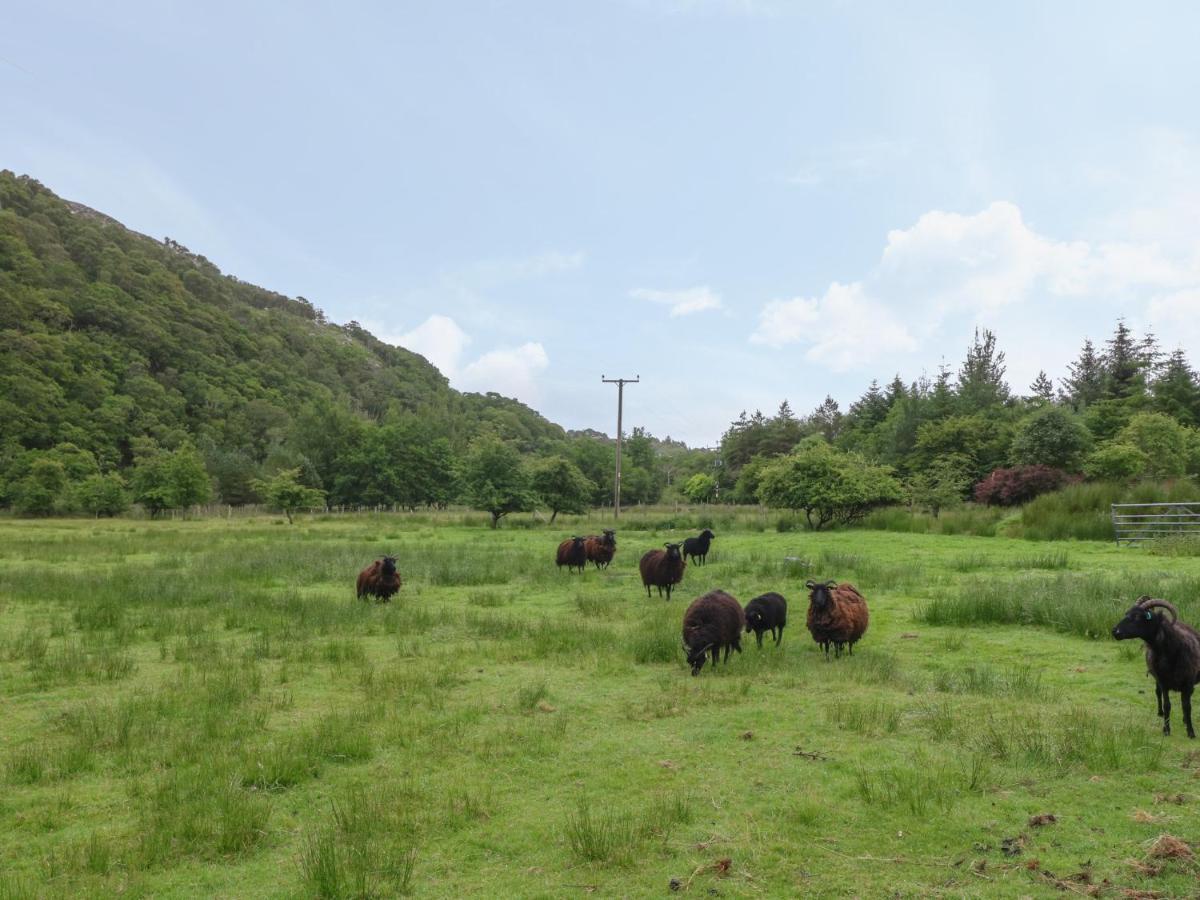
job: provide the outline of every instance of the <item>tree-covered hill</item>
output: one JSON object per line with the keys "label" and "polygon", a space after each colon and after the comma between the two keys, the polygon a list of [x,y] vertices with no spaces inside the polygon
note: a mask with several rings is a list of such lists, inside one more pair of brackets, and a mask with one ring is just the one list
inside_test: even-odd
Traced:
{"label": "tree-covered hill", "polygon": [[341,502],[401,502],[394,492],[369,484],[370,474],[344,470],[356,451],[361,466],[371,465],[371,443],[387,443],[374,457],[443,442],[446,458],[459,454],[483,431],[515,445],[523,454],[544,451],[568,440],[564,430],[521,403],[495,394],[461,394],[422,356],[381,342],[356,323],[336,326],[303,297],[287,297],[222,274],[210,261],[169,239],[160,242],[130,230],[106,215],[62,199],[34,180],[3,170],[0,179],[0,501],[12,501],[16,486],[46,453],[69,480],[104,474],[128,475],[139,460],[185,448],[201,458],[222,500],[254,500],[253,481],[283,467],[300,467],[304,478]]}

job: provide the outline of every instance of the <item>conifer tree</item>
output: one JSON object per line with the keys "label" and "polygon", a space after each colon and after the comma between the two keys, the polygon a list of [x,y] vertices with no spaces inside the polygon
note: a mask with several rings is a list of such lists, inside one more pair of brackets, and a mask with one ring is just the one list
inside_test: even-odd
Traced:
{"label": "conifer tree", "polygon": [[1005,367],[1004,363],[1005,353],[996,349],[996,335],[989,330],[976,328],[972,344],[968,348],[966,358],[958,374],[958,393],[961,407],[968,413],[984,410],[992,406],[1003,403],[1009,399],[1009,389],[1004,380]]}
{"label": "conifer tree", "polygon": [[1054,392],[1052,381],[1049,379],[1044,370],[1040,370],[1030,387],[1031,395],[1030,399],[1035,400],[1039,400],[1048,403],[1053,400]]}
{"label": "conifer tree", "polygon": [[1076,361],[1068,365],[1068,375],[1063,381],[1062,399],[1078,410],[1098,401],[1103,396],[1105,377],[1103,361],[1097,353],[1091,340],[1087,338]]}

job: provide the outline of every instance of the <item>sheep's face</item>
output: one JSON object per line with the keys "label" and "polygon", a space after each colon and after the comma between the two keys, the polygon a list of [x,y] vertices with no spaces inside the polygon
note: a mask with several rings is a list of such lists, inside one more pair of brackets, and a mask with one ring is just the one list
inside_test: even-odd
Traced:
{"label": "sheep's face", "polygon": [[384,575],[390,577],[396,573],[396,558],[388,556],[383,557],[382,571]]}
{"label": "sheep's face", "polygon": [[709,529],[704,529],[699,536],[701,538],[705,538],[711,540],[715,538],[715,534]]}
{"label": "sheep's face", "polygon": [[748,633],[752,631],[757,627],[761,628],[762,617],[762,613],[757,610],[746,613],[746,624],[745,631]]}
{"label": "sheep's face", "polygon": [[1147,640],[1153,639],[1157,632],[1161,623],[1160,619],[1151,611],[1138,604],[1129,609],[1122,620],[1117,623],[1112,630],[1113,637],[1118,640],[1141,638]]}
{"label": "sheep's face", "polygon": [[820,583],[809,580],[806,584],[810,591],[810,600],[813,606],[819,608],[823,608],[827,606],[832,602],[831,589],[836,586],[836,582],[830,581]]}
{"label": "sheep's face", "polygon": [[691,675],[696,676],[702,670],[707,660],[707,655],[711,645],[705,644],[695,648],[684,647],[687,652],[687,661],[691,668]]}
{"label": "sheep's face", "polygon": [[604,529],[603,534],[602,543],[610,547],[616,547],[615,535],[615,531],[611,529]]}
{"label": "sheep's face", "polygon": [[667,543],[664,545],[666,549],[666,559],[673,561],[678,561],[682,559],[681,554],[681,544],[677,543]]}
{"label": "sheep's face", "polygon": [[573,551],[577,553],[582,553],[585,548],[585,543],[586,539],[584,537],[576,536],[572,538],[573,546]]}

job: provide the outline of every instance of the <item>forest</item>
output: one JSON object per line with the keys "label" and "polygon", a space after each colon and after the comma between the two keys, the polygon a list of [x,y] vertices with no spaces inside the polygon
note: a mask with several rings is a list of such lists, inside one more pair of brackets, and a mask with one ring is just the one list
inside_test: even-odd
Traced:
{"label": "forest", "polygon": [[[136,503],[151,514],[211,502],[235,505],[264,503],[283,510],[319,506],[443,507],[457,502],[490,512],[495,525],[508,513],[542,508],[552,516],[612,503],[614,440],[598,432],[568,432],[518,401],[497,395],[457,392],[425,358],[377,339],[355,322],[337,326],[304,297],[288,297],[240,281],[175,241],[141,236],[101,213],[59,198],[35,180],[0,172],[0,505],[19,515],[118,515]],[[774,415],[742,413],[721,437],[719,449],[694,449],[636,426],[624,441],[622,503],[673,501],[761,504],[797,512],[811,528],[855,522],[881,506],[904,503],[934,514],[967,500],[1008,507],[1082,479],[1109,482],[1178,479],[1200,473],[1200,386],[1183,349],[1164,350],[1153,334],[1138,336],[1122,320],[1099,347],[1087,339],[1057,389],[1044,372],[1021,394],[1005,380],[1004,353],[991,331],[978,329],[959,368],[914,380],[874,381],[844,413],[832,397],[801,417],[783,400]]]}

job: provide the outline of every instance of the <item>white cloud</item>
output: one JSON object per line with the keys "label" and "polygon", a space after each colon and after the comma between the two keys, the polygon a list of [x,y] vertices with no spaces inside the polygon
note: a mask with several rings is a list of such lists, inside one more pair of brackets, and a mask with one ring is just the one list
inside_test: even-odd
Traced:
{"label": "white cloud", "polygon": [[1144,320],[1167,344],[1181,338],[1200,339],[1200,303],[1200,257],[1178,248],[1172,253],[1156,242],[1057,240],[1029,227],[1016,204],[998,200],[973,215],[930,210],[908,228],[889,231],[879,264],[857,281],[831,285],[824,295],[771,301],[762,308],[757,329],[749,336],[752,343],[778,348],[794,344],[807,345],[806,358],[827,364],[833,370],[859,369],[876,373],[914,360],[906,356],[920,346],[952,347],[978,324],[995,330],[1008,354],[1012,382],[1019,390],[1049,359],[1060,365],[1074,353],[1082,336],[1073,325],[1103,309],[1114,318],[1125,314],[1137,328]]}
{"label": "white cloud", "polygon": [[517,347],[501,347],[490,351],[469,362],[464,360],[464,356],[473,339],[452,317],[434,313],[418,326],[403,334],[391,335],[364,321],[364,326],[385,341],[420,354],[437,367],[456,389],[479,392],[494,392],[532,404],[541,399],[537,377],[549,366],[549,358],[541,342],[529,342]]}
{"label": "white cloud", "polygon": [[751,342],[774,347],[795,343],[811,344],[805,355],[808,360],[825,363],[837,372],[875,363],[880,354],[913,351],[918,344],[907,327],[885,307],[865,294],[862,283],[845,285],[834,282],[822,297],[771,301],[761,312],[759,327],[751,336]]}
{"label": "white cloud", "polygon": [[435,314],[428,317],[423,323],[412,330],[398,336],[391,342],[424,356],[445,375],[450,379],[457,371],[460,359],[471,339],[451,317]]}
{"label": "white cloud", "polygon": [[466,390],[482,392],[493,391],[503,395],[520,399],[527,403],[533,403],[540,398],[536,376],[548,367],[549,359],[541,343],[529,342],[515,348],[504,348],[490,351],[465,367],[456,380],[456,386]]}
{"label": "white cloud", "polygon": [[700,286],[692,288],[670,291],[640,288],[630,291],[630,296],[660,304],[670,306],[670,317],[677,317],[711,309],[720,309],[722,305],[720,295],[707,286]]}

